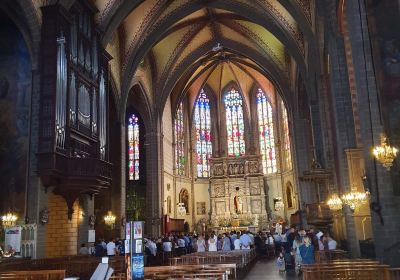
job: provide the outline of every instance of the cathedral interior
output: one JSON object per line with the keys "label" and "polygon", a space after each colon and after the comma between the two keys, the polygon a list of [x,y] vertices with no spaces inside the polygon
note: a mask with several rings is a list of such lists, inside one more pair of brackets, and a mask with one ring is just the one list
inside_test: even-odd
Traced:
{"label": "cathedral interior", "polygon": [[[55,257],[76,254],[81,244],[87,241],[90,230],[95,230],[97,238],[123,237],[126,223],[135,220],[145,221],[145,234],[155,237],[172,230],[195,232],[243,229],[256,231],[269,230],[275,223],[328,230],[338,243],[354,257],[368,256],[393,266],[400,266],[400,164],[395,148],[400,146],[400,2],[392,0],[61,0],[2,0],[0,4],[0,215],[15,215],[14,224],[33,232],[32,238],[23,240],[25,254],[33,258]],[[5,239],[1,231],[0,246]]]}

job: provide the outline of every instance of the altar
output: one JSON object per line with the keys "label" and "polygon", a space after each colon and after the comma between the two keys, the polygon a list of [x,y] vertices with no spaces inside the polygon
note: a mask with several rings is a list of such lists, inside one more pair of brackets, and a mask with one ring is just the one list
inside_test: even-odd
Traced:
{"label": "altar", "polygon": [[245,228],[260,229],[266,224],[268,220],[266,208],[266,195],[264,189],[264,185],[260,156],[242,156],[240,157],[231,157],[213,158],[211,162],[210,194],[211,202],[212,226],[219,231],[223,229]]}

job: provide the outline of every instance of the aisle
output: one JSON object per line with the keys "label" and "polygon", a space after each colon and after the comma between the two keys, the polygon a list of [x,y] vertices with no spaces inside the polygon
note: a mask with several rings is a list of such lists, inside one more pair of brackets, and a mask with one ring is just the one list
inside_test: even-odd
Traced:
{"label": "aisle", "polygon": [[281,279],[290,280],[300,280],[301,278],[302,277],[297,277],[293,271],[287,273],[281,274],[279,273],[274,260],[259,260],[253,267],[246,277],[245,280],[283,280]]}

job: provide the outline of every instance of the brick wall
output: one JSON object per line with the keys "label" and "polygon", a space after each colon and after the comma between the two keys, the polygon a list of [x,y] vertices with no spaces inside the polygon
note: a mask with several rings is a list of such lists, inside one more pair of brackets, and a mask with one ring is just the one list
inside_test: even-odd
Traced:
{"label": "brick wall", "polygon": [[48,199],[49,221],[47,225],[46,238],[46,250],[45,257],[53,257],[77,254],[78,228],[79,214],[79,204],[77,200],[73,206],[74,212],[71,220],[68,220],[67,213],[67,205],[65,201],[61,196],[50,193]]}

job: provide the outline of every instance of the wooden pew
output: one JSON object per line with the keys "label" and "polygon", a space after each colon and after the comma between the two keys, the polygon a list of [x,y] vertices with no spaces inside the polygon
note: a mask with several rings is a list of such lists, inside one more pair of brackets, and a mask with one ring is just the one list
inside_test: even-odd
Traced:
{"label": "wooden pew", "polygon": [[234,278],[229,276],[234,274],[234,267],[230,264],[226,265],[189,265],[169,266],[149,267],[145,267],[145,279],[188,279],[193,278],[200,279],[223,279]]}
{"label": "wooden pew", "polygon": [[400,280],[400,268],[389,268],[390,280]]}
{"label": "wooden pew", "polygon": [[366,260],[362,261],[336,261],[325,263],[310,265],[302,265],[303,276],[303,280],[331,280],[335,279],[368,280],[390,280],[389,270],[389,266],[380,264],[375,261]]}
{"label": "wooden pew", "polygon": [[38,271],[16,271],[0,272],[0,279],[26,280],[63,280],[65,277],[65,270],[42,270]]}

